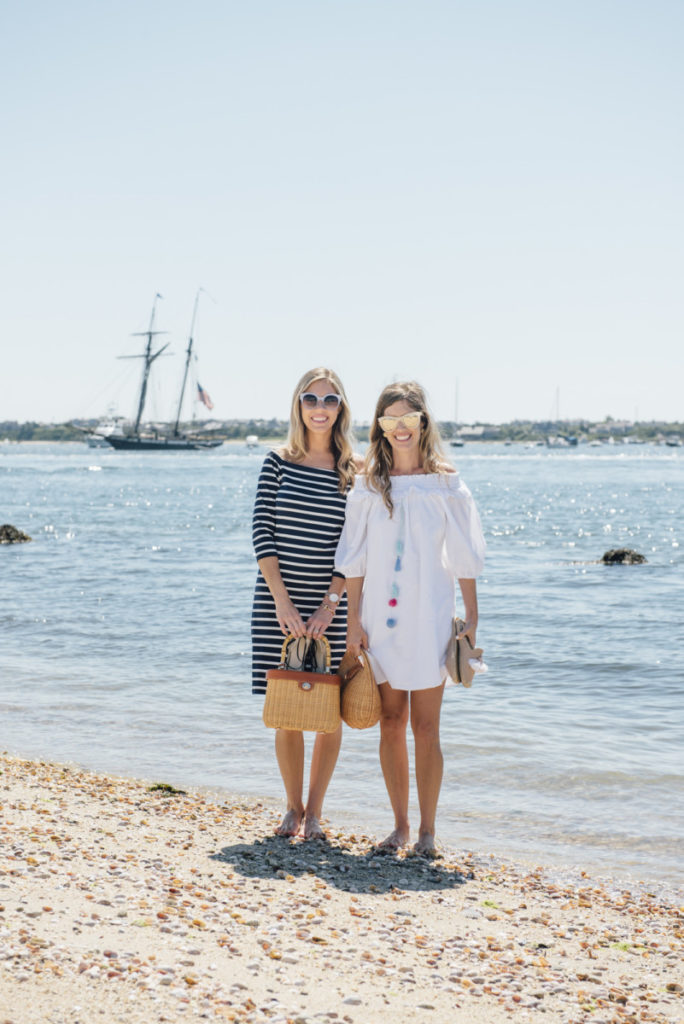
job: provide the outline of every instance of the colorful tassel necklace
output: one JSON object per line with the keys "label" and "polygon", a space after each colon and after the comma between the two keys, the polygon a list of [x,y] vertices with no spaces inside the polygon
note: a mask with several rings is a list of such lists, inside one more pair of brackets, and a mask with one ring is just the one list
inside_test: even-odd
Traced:
{"label": "colorful tassel necklace", "polygon": [[405,546],[405,509],[403,503],[399,511],[399,526],[395,549],[394,577],[390,589],[390,597],[388,601],[390,612],[386,622],[387,628],[393,628],[397,625],[396,610],[400,593],[400,589],[397,577],[402,570],[402,562]]}

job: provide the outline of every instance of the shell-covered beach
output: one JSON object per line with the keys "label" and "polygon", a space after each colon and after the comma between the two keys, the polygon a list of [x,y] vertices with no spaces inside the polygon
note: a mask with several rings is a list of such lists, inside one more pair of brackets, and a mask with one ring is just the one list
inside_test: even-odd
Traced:
{"label": "shell-covered beach", "polygon": [[183,793],[58,765],[4,756],[0,760],[2,805],[0,859],[0,1022],[9,1024],[171,1021],[175,1020],[392,1022],[411,1019],[497,1024],[508,1020],[669,1024],[683,1019],[682,912],[674,897],[576,875],[508,862],[476,852],[444,850],[437,860],[381,854],[374,850],[375,836],[339,832],[328,822],[328,842],[277,839],[273,834],[279,811],[253,799],[228,799],[197,791]]}

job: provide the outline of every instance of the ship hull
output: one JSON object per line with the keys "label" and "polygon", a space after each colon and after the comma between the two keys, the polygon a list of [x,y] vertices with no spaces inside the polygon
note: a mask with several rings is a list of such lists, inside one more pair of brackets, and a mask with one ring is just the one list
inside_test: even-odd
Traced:
{"label": "ship hull", "polygon": [[224,441],[215,439],[169,438],[121,437],[107,436],[106,441],[116,450],[139,451],[172,451],[205,450],[216,448],[222,445]]}

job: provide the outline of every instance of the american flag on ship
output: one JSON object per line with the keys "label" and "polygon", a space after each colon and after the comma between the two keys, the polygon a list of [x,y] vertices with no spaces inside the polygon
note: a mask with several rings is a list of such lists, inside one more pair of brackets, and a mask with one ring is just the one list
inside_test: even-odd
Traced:
{"label": "american flag on ship", "polygon": [[202,387],[198,381],[197,385],[198,397],[201,402],[210,410],[214,409],[214,405],[208,393]]}

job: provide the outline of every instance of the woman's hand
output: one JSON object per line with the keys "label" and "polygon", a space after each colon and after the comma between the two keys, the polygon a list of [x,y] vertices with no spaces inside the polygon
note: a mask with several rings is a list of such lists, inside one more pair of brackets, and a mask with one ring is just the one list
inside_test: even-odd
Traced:
{"label": "woman's hand", "polygon": [[362,650],[368,650],[368,637],[360,622],[356,620],[348,622],[347,637],[347,650],[353,654],[358,656]]}
{"label": "woman's hand", "polygon": [[476,633],[478,622],[478,617],[477,612],[469,615],[466,610],[465,626],[459,635],[462,636],[468,636],[473,646],[476,646]]}
{"label": "woman's hand", "polygon": [[280,599],[275,602],[276,614],[277,620],[283,634],[286,636],[291,634],[296,638],[306,635],[306,629],[303,621],[299,613],[289,597]]}
{"label": "woman's hand", "polygon": [[305,624],[305,629],[308,636],[315,637],[322,636],[330,625],[335,613],[321,606],[318,608]]}

